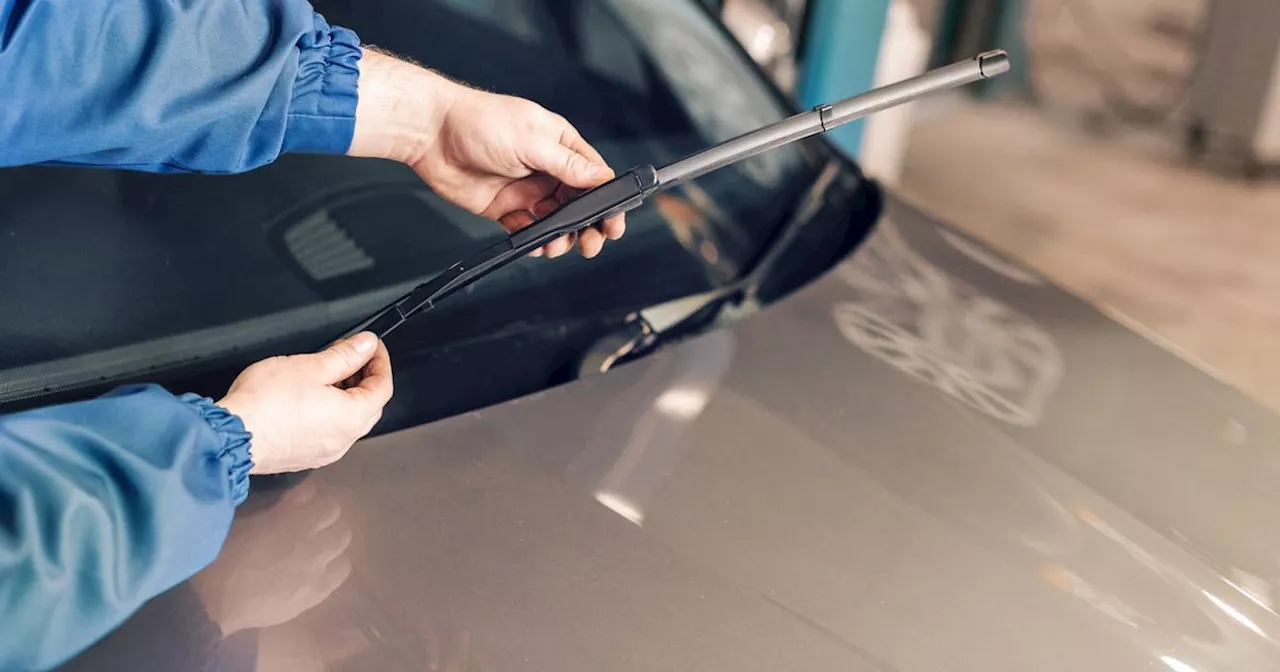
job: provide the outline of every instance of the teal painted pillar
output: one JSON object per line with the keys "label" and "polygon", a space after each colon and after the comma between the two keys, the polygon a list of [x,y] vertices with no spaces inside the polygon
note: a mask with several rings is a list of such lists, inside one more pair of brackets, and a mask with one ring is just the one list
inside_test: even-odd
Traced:
{"label": "teal painted pillar", "polygon": [[1011,71],[1008,75],[991,80],[980,90],[983,97],[996,97],[1010,95],[1026,97],[1031,91],[1028,68],[1028,49],[1022,37],[1023,3],[1019,2],[1005,1],[996,27],[995,44],[987,48],[1002,48],[1008,52],[1012,66]]}
{"label": "teal painted pillar", "polygon": [[[806,45],[797,90],[799,101],[806,108],[856,95],[872,87],[877,61],[891,0],[810,0]],[[833,130],[829,136],[851,157],[857,157],[864,122],[858,121]]]}

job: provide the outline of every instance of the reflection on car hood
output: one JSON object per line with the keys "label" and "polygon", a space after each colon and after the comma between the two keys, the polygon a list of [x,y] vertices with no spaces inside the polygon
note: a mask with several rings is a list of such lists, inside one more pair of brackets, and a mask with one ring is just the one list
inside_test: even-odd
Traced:
{"label": "reflection on car hood", "polygon": [[[1176,672],[1280,668],[1277,614],[1280,542],[1271,532],[1280,503],[1280,420],[1236,392],[1026,271],[1011,274],[1005,264],[901,204],[891,203],[882,226],[848,262],[796,295],[731,328],[703,335],[613,372],[490,409],[363,442],[345,461],[305,479],[339,507],[354,534],[351,578],[320,604],[285,625],[333,669],[421,669],[453,660],[454,669],[589,670],[1169,670]],[[214,569],[297,573],[285,556],[252,568],[225,554]],[[275,512],[242,514],[237,530]],[[84,657],[132,656],[103,649]]]}

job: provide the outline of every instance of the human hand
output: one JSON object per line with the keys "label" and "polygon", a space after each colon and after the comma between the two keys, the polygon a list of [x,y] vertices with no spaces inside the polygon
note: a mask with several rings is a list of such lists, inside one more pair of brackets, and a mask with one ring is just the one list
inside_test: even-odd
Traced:
{"label": "human hand", "polygon": [[251,435],[252,474],[267,474],[298,471],[324,466],[339,460],[357,440],[373,429],[393,392],[391,365],[386,346],[372,333],[361,333],[320,353],[275,357],[254,364],[241,373],[218,404],[239,417]]}
{"label": "human hand", "polygon": [[255,672],[323,672],[332,668],[331,662],[326,657],[327,642],[321,639],[323,633],[318,633],[304,624],[286,624],[259,630],[256,637],[257,647],[257,659],[251,667]]}
{"label": "human hand", "polygon": [[212,618],[226,635],[240,630],[266,628],[288,622],[327,599],[350,576],[351,564],[345,554],[353,536],[337,500],[320,491],[313,483],[305,481],[286,492],[269,509],[238,516],[216,562],[193,578],[193,583]]}
{"label": "human hand", "polygon": [[[367,48],[361,62],[360,96],[351,155],[396,159],[412,167],[437,194],[470,211],[497,221],[510,233],[523,228],[583,191],[615,177],[599,153],[562,117],[529,100],[472,89],[424,69]],[[618,215],[577,235],[578,246],[585,257],[595,257],[608,239],[617,240],[625,231],[624,215]],[[557,257],[569,251],[575,242],[570,234],[553,241],[533,254]]]}

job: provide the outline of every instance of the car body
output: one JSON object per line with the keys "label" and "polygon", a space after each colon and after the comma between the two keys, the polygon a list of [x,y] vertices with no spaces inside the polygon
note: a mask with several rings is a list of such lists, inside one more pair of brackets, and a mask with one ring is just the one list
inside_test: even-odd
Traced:
{"label": "car body", "polygon": [[[451,670],[1197,670],[1275,669],[1280,542],[1269,532],[1278,503],[1280,419],[1218,379],[934,217],[885,193],[820,138],[714,175],[632,213],[630,232],[597,260],[522,260],[389,338],[398,392],[376,433],[335,466],[302,475],[257,479],[218,561],[192,580],[159,597],[67,669],[191,669],[237,663],[254,669]],[[119,382],[148,378],[211,394],[254,357],[315,344],[493,232],[439,203],[395,165],[293,157],[250,175],[214,179],[31,168],[0,173],[16,204],[0,221],[11,241],[0,274],[15,319],[0,337],[0,397],[9,409],[90,395]],[[788,111],[740,49],[692,1],[359,3],[334,0],[316,5],[336,22],[360,27],[366,38],[473,81],[537,98],[569,115],[613,162],[660,163]],[[413,226],[424,217],[450,238],[423,239]],[[459,50],[507,38],[483,61]],[[629,27],[612,37],[591,17]],[[546,61],[505,81],[535,53]],[[47,260],[75,256],[76,263],[50,269]]]}

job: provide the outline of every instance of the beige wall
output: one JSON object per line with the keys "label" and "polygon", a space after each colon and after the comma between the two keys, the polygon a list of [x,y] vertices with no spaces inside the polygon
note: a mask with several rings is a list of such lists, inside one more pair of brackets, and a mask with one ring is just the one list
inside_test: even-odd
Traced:
{"label": "beige wall", "polygon": [[[1110,77],[1124,97],[1140,104],[1159,106],[1174,98],[1195,62],[1196,38],[1208,4],[1207,0],[1026,0],[1023,33],[1034,60],[1031,66],[1031,79],[1047,105],[1078,109],[1101,109],[1104,87],[1098,80]],[[1159,29],[1160,24],[1172,27],[1178,34],[1173,35]]]}

